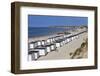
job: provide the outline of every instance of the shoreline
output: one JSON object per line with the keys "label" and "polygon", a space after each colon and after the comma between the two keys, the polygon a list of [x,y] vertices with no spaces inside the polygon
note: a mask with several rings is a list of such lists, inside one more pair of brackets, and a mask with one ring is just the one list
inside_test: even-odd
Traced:
{"label": "shoreline", "polygon": [[40,40],[46,40],[51,37],[58,36],[57,34],[52,34],[54,35],[48,35],[35,37],[28,38],[28,42],[30,42]]}
{"label": "shoreline", "polygon": [[[58,33],[64,33],[64,32],[58,32],[54,34],[41,36],[33,37],[28,38],[28,42],[40,40],[46,40],[51,37],[60,36],[60,34]],[[71,33],[71,31],[66,31],[66,32]],[[67,33],[66,35],[68,35]]]}
{"label": "shoreline", "polygon": [[[58,32],[59,33],[56,33],[49,35],[41,36],[28,38],[28,42],[36,41],[41,40],[46,40],[51,37],[60,36],[60,34],[57,34],[62,32]],[[76,29],[75,31],[71,30],[65,32],[67,32],[73,34],[75,34],[83,31],[83,29]],[[63,33],[64,35],[64,32],[61,33]],[[67,35],[67,34],[66,33],[66,35]]]}

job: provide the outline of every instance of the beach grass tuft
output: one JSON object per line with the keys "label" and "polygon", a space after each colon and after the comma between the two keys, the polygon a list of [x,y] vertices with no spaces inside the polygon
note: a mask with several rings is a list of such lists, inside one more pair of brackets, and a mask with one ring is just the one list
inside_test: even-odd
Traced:
{"label": "beach grass tuft", "polygon": [[87,52],[88,43],[88,39],[86,38],[85,42],[82,43],[80,47],[76,49],[74,53],[70,53],[71,59],[79,59],[84,57],[84,53]]}

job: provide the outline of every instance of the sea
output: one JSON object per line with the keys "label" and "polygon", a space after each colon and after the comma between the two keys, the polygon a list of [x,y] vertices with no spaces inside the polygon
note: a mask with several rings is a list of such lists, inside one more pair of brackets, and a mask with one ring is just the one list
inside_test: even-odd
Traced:
{"label": "sea", "polygon": [[73,29],[71,28],[67,28],[69,29],[65,28],[60,28],[59,26],[59,28],[45,27],[28,27],[28,36],[29,38],[33,37],[37,37],[50,35],[55,34],[61,32],[63,32],[68,31]]}

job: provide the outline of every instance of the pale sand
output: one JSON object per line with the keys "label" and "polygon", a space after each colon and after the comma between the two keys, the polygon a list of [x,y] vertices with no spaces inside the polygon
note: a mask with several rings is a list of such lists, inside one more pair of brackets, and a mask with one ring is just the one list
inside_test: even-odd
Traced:
{"label": "pale sand", "polygon": [[[79,35],[79,38],[72,41],[67,44],[66,44],[61,47],[57,48],[57,50],[55,51],[53,51],[49,53],[45,56],[40,57],[38,60],[47,60],[60,59],[71,59],[70,53],[74,53],[77,48],[79,48],[84,41],[84,39],[88,38],[87,37],[87,33],[86,32],[84,33]],[[86,54],[85,52],[86,56],[82,57],[85,58],[87,57],[87,52]]]}

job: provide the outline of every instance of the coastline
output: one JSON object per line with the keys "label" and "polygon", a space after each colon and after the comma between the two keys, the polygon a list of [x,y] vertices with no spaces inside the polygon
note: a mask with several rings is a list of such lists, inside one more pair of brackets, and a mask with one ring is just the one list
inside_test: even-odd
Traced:
{"label": "coastline", "polygon": [[33,40],[33,42],[39,40],[46,40],[51,37],[57,36],[57,34],[51,34],[53,35],[48,35],[35,37],[28,38],[28,42],[32,42]]}
{"label": "coastline", "polygon": [[[82,33],[78,35],[79,37],[66,44],[65,43],[62,47],[58,47],[56,52],[56,50],[55,50],[49,53],[45,56],[42,56],[37,59],[40,60],[48,60],[61,59],[72,59],[71,56],[72,56],[71,53],[75,53],[76,49],[79,48],[84,41],[84,39],[88,38],[88,32],[83,32],[84,31],[86,31],[86,29],[78,29],[76,30],[72,31],[74,30],[68,31],[66,32],[69,32],[73,35],[77,34],[81,32],[82,32],[84,33]],[[50,35],[37,37],[33,38],[35,37],[31,38],[30,37],[28,42],[36,41],[41,40],[47,40],[47,39],[52,37],[59,36],[57,34],[54,34]],[[84,56],[80,56],[83,58],[87,58],[88,53],[86,52],[88,51],[87,49]],[[77,59],[76,57],[75,59]]]}
{"label": "coastline", "polygon": [[[40,40],[46,40],[51,37],[60,36],[56,33],[54,33],[54,34],[42,36],[32,37],[28,38],[28,42],[30,42]],[[83,29],[77,29],[76,31],[70,30],[65,32],[68,32],[72,34],[76,34],[84,30],[85,29],[81,30]],[[58,33],[59,33],[59,32],[58,31]]]}
{"label": "coastline", "polygon": [[[52,37],[59,36],[58,33],[61,33],[59,32],[49,35],[46,35],[42,36],[32,37],[28,38],[28,42],[30,42],[40,40],[47,40],[47,39]],[[65,31],[71,33],[71,29],[70,31]]]}

